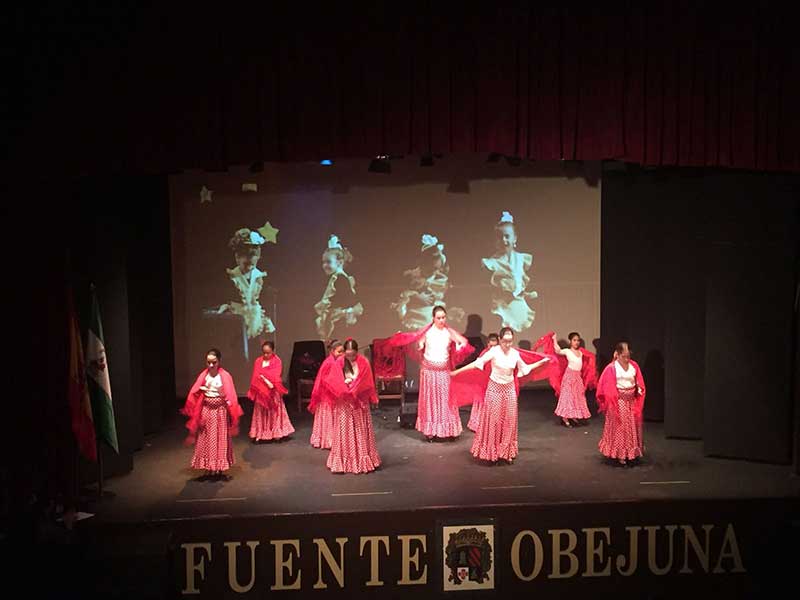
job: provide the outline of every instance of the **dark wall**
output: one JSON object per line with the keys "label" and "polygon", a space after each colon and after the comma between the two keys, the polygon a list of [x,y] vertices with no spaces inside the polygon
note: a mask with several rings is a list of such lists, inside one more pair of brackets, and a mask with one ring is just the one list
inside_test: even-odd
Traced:
{"label": "dark wall", "polygon": [[792,393],[794,346],[791,335],[798,249],[800,179],[792,176],[704,170],[646,170],[614,163],[606,165],[603,182],[601,343],[607,357],[615,340],[629,338],[635,358],[640,362],[649,387],[645,418],[664,421],[665,432],[672,437],[703,438],[709,454],[785,463],[791,461],[793,416]]}

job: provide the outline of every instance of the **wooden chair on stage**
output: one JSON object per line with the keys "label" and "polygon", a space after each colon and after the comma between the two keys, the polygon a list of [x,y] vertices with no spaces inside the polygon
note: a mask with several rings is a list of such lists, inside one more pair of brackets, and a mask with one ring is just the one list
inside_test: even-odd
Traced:
{"label": "wooden chair on stage", "polygon": [[326,349],[324,343],[319,340],[310,340],[308,341],[299,341],[294,343],[289,372],[290,391],[294,393],[297,400],[297,406],[298,414],[302,411],[303,402],[309,402],[315,379],[319,369],[326,356]]}
{"label": "wooden chair on stage", "polygon": [[406,375],[406,358],[403,348],[391,347],[387,344],[388,338],[374,339],[370,347],[374,379],[379,401],[387,399],[400,399],[400,411],[398,415],[398,422],[405,409],[406,397],[405,379]]}

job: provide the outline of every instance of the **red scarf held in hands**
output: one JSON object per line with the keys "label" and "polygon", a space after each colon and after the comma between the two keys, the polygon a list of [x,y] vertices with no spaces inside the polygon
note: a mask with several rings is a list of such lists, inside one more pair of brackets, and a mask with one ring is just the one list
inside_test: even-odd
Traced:
{"label": "red scarf held in hands", "polygon": [[[567,358],[560,354],[555,354],[555,347],[552,337],[554,333],[552,331],[539,338],[533,346],[534,351],[540,349],[551,359],[548,365],[548,376],[549,382],[555,393],[556,397],[560,397],[561,383],[568,364]],[[580,351],[583,356],[581,375],[585,389],[590,390],[595,388],[597,384],[596,359],[594,354],[580,347]]]}
{"label": "red scarf held in hands", "polygon": [[[472,368],[466,370],[451,378],[450,389],[451,404],[458,407],[473,404],[481,404],[484,400],[492,368],[492,361],[487,361],[482,369]],[[514,369],[514,381],[516,392],[518,397],[521,383],[531,380],[539,380],[547,378],[549,374],[549,362],[535,369],[526,375],[519,378],[517,368]],[[523,362],[530,364],[537,362],[545,358],[545,355],[522,349],[516,348]],[[491,349],[485,348],[478,356],[482,356]]]}
{"label": "red scarf held in hands", "polygon": [[318,402],[329,402],[333,405],[346,402],[356,406],[364,407],[370,404],[378,404],[378,399],[370,363],[364,356],[359,354],[356,359],[358,374],[349,384],[345,382],[346,377],[344,369],[346,358],[341,356],[333,362],[323,375],[321,368],[318,378],[320,378],[319,397]]}
{"label": "red scarf held in hands", "polygon": [[[408,355],[417,362],[422,362],[422,358],[418,346],[419,340],[423,338],[430,328],[434,326],[434,322],[432,321],[428,325],[418,330],[410,332],[397,333],[388,339],[388,345],[398,347],[404,347]],[[450,327],[446,326],[451,336],[451,340],[449,351],[449,366],[450,370],[454,370],[456,366],[462,362],[472,354],[475,350],[473,346],[469,344],[465,337]],[[464,344],[462,348],[457,350],[455,342],[452,339],[456,339],[463,340]]]}
{"label": "red scarf held in hands", "polygon": [[[195,443],[198,429],[203,426],[201,415],[202,411],[204,391],[199,388],[205,384],[205,379],[208,374],[208,369],[204,369],[197,378],[189,392],[184,406],[180,412],[189,418],[185,426],[190,432],[185,441],[189,445]],[[231,375],[224,369],[219,366],[218,371],[223,385],[222,390],[230,419],[231,436],[237,436],[239,420],[244,412],[238,402],[238,398]]]}
{"label": "red scarf held in hands", "polygon": [[[267,409],[276,407],[282,400],[282,396],[287,394],[288,390],[284,386],[281,379],[282,369],[282,363],[280,358],[276,354],[272,354],[269,360],[269,366],[263,366],[264,359],[263,355],[259,356],[254,362],[250,385],[248,392],[248,398]],[[267,379],[274,386],[271,389],[264,381],[262,377]]]}

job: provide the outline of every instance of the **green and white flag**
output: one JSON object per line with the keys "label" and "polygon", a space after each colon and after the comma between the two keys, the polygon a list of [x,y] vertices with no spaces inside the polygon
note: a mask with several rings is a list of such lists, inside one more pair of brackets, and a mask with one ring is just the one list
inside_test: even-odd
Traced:
{"label": "green and white flag", "polygon": [[88,382],[95,428],[97,438],[103,440],[119,454],[119,449],[116,431],[109,372],[106,356],[99,304],[94,286],[91,288],[91,314],[86,347],[87,378]]}

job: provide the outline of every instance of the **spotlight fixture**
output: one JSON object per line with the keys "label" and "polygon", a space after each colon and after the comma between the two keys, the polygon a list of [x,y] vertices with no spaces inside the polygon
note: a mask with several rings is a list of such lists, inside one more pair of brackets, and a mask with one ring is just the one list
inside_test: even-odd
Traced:
{"label": "spotlight fixture", "polygon": [[331,166],[333,165],[333,161],[330,159],[324,159],[320,161],[320,165],[327,166]]}
{"label": "spotlight fixture", "polygon": [[499,153],[495,152],[491,152],[488,156],[487,161],[489,163],[495,163],[499,162],[502,157],[503,159],[503,155]]}
{"label": "spotlight fixture", "polygon": [[264,168],[264,162],[262,161],[256,161],[251,164],[249,168],[249,172],[254,173],[263,172]]}
{"label": "spotlight fixture", "polygon": [[379,155],[372,159],[369,165],[368,170],[369,172],[380,173],[391,173],[391,168],[390,157],[387,155]]}
{"label": "spotlight fixture", "polygon": [[505,156],[506,161],[509,166],[517,167],[520,166],[521,162],[521,158],[517,156]]}

